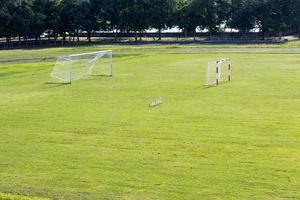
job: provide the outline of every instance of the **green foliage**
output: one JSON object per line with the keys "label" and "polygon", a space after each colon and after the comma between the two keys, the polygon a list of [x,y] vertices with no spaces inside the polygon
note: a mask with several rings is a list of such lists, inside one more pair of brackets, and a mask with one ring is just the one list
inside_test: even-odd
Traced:
{"label": "green foliage", "polygon": [[239,30],[243,32],[249,32],[252,28],[258,27],[263,33],[272,32],[276,32],[280,34],[281,32],[290,28],[297,28],[297,22],[298,16],[300,12],[300,0],[262,0],[233,0],[231,10],[231,17],[228,23],[228,25]]}
{"label": "green foliage", "polygon": [[264,33],[280,33],[292,29],[299,29],[300,34],[299,16],[300,10],[300,0],[19,0],[15,1],[11,0],[1,0],[0,17],[0,37],[6,37],[9,42],[11,37],[35,37],[37,40],[45,31],[50,36],[56,38],[59,34],[65,39],[67,33],[78,37],[81,32],[87,32],[89,41],[92,31],[136,32],[141,32],[148,29],[153,28],[157,29],[159,33],[166,28],[178,27],[187,33],[191,33],[195,32],[197,28],[201,30],[207,30],[213,33],[223,31],[224,25],[230,28],[236,29],[243,33],[248,32],[257,27]]}
{"label": "green foliage", "polygon": [[120,15],[121,21],[121,26],[122,26],[124,30],[137,32],[138,31],[143,31],[149,28],[150,24],[151,14],[151,9],[149,9],[151,6],[151,0],[130,0],[132,1],[127,1],[127,6],[121,12],[121,17]]}
{"label": "green foliage", "polygon": [[161,33],[162,29],[169,27],[170,27],[172,20],[171,21],[174,11],[174,10],[176,7],[176,0],[151,0],[150,9],[151,16],[150,21],[150,27],[155,28],[159,30],[159,33]]}
{"label": "green foliage", "polygon": [[248,32],[255,27],[255,17],[253,14],[255,10],[255,9],[252,3],[247,0],[233,0],[232,2],[231,13],[231,17],[229,22],[228,23],[229,26],[236,29],[240,30],[243,33]]}
{"label": "green foliage", "polygon": [[299,39],[300,37],[300,11],[299,13],[300,7],[300,0],[292,0],[291,6],[293,6],[293,9],[291,9],[291,14],[290,12],[291,20],[290,18],[291,22],[288,24],[291,24],[291,28],[292,27],[299,30]]}

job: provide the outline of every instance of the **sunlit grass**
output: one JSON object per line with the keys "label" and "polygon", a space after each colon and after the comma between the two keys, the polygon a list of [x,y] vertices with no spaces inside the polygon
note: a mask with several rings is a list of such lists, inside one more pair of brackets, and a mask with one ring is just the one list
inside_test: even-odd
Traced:
{"label": "sunlit grass", "polygon": [[[0,191],[6,199],[4,193],[60,199],[299,199],[300,171],[300,64],[300,59],[297,48],[271,48],[267,47],[268,51],[245,47],[185,47],[169,46],[152,47],[110,46],[85,46],[68,48],[53,48],[37,50],[17,50],[0,52],[0,60],[17,59],[52,57],[78,52],[94,51],[98,49],[114,49],[114,77],[91,77],[75,82],[71,85],[46,84],[54,61],[43,62],[0,64]],[[203,86],[207,61],[230,57],[233,63],[233,82],[207,89]],[[148,108],[149,100],[161,95],[163,104],[154,108]]]}

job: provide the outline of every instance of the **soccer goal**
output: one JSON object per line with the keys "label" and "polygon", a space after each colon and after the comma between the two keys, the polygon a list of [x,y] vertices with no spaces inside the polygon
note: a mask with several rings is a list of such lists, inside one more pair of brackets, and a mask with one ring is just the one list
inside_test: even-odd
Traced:
{"label": "soccer goal", "polygon": [[66,56],[58,57],[55,65],[50,75],[54,79],[60,82],[67,83],[72,83],[73,81],[81,79],[87,76],[112,76],[112,53],[111,49],[106,51],[101,51],[88,53],[76,54]]}
{"label": "soccer goal", "polygon": [[208,86],[217,86],[222,82],[226,82],[226,81],[230,82],[231,80],[231,63],[230,59],[226,58],[228,59],[223,59],[216,61],[208,62],[206,74],[205,85]]}

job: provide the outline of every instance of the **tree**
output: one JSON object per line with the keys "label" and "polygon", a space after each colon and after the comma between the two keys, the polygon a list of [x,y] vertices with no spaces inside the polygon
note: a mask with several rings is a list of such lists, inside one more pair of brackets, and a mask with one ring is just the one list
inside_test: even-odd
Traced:
{"label": "tree", "polygon": [[11,30],[10,36],[18,36],[19,38],[19,43],[21,39],[21,36],[25,36],[27,38],[29,35],[30,37],[30,28],[31,18],[33,14],[33,12],[30,5],[28,1],[15,1],[13,4],[11,8],[12,8],[10,12],[11,18],[10,22],[9,27]]}
{"label": "tree", "polygon": [[79,42],[79,32],[87,32],[87,40],[91,41],[91,34],[95,31],[104,30],[116,32],[134,32],[136,41],[139,33],[151,28],[157,29],[159,34],[158,39],[161,40],[161,33],[163,29],[177,26],[186,33],[196,33],[196,29],[207,30],[212,33],[221,31],[225,24],[236,29],[243,33],[249,32],[252,28],[259,28],[263,35],[266,33],[280,34],[284,31],[291,29],[298,29],[300,39],[300,0],[0,0],[0,37],[6,37],[8,43],[12,37],[18,36],[20,41],[22,37],[34,37],[39,40],[41,34],[48,32],[48,40],[52,34],[56,39],[59,33],[65,42],[67,33],[73,36],[74,41],[76,35]]}
{"label": "tree", "polygon": [[178,16],[179,16],[178,23],[179,21],[179,27],[185,29],[186,32],[194,32],[197,27],[203,30],[206,29],[211,32],[215,32],[219,31],[221,24],[224,24],[229,17],[230,10],[229,1],[225,0],[189,0],[187,1],[181,1],[181,9]]}
{"label": "tree", "polygon": [[0,35],[1,37],[5,37],[7,42],[11,41],[10,40],[10,38],[13,32],[13,30],[11,26],[12,18],[12,11],[13,11],[15,7],[14,0],[0,0],[1,7],[0,10]]}
{"label": "tree", "polygon": [[226,24],[224,23],[228,20],[230,12],[230,5],[228,0],[197,0],[203,3],[202,4],[204,7],[204,20],[202,26],[203,26],[210,31],[208,32],[214,33],[220,31],[221,25]]}
{"label": "tree", "polygon": [[291,16],[290,19],[290,24],[291,28],[297,29],[298,31],[298,36],[300,40],[300,0],[291,0],[291,7],[292,7],[290,15]]}
{"label": "tree", "polygon": [[30,25],[29,23],[30,32],[35,38],[37,41],[38,39],[43,32],[44,34],[45,28],[46,30],[45,24],[45,20],[47,17],[45,11],[45,5],[46,1],[44,0],[32,0],[31,4],[30,5],[31,9],[30,18]]}
{"label": "tree", "polygon": [[150,14],[149,10],[150,2],[152,0],[129,0],[127,6],[122,11],[120,15],[121,19],[122,29],[124,29],[128,31],[133,31],[135,34],[135,39],[137,42],[138,37],[137,36],[137,32],[140,32],[145,30],[149,28],[150,24]]}
{"label": "tree", "polygon": [[[98,3],[97,10],[98,22],[102,28],[106,30],[113,31],[113,32],[122,31],[122,27],[121,18],[120,16],[122,12],[126,7],[127,3],[127,0],[113,0],[115,1],[109,0],[93,0],[96,1],[92,4]],[[117,34],[115,34],[115,37],[117,37]]]}
{"label": "tree", "polygon": [[228,21],[228,25],[232,28],[238,29],[240,32],[244,33],[248,32],[255,27],[255,19],[253,7],[251,4],[251,0],[233,0],[232,2],[230,16],[230,20]]}
{"label": "tree", "polygon": [[290,0],[252,0],[251,2],[253,6],[253,15],[255,18],[256,24],[260,29],[263,35],[263,38],[265,38],[265,34],[271,32],[275,33],[279,33],[279,35],[281,35],[281,31],[286,30],[289,26],[291,20],[290,16],[291,9],[291,5]]}
{"label": "tree", "polygon": [[79,0],[62,0],[59,5],[59,26],[58,28],[59,32],[62,36],[64,42],[66,39],[66,34],[70,34],[75,32],[76,26],[76,21],[79,21],[75,18],[78,17],[78,12]]}
{"label": "tree", "polygon": [[7,6],[13,3],[13,0],[0,0],[0,6],[1,4],[0,11],[0,32],[1,36],[2,36],[6,35],[3,33],[6,32],[7,27],[8,29],[8,24],[10,23],[11,17],[11,13],[9,11],[8,7],[10,6]]}
{"label": "tree", "polygon": [[59,30],[60,17],[59,8],[59,0],[34,0],[34,11],[37,10],[37,12],[41,13],[42,17],[42,22],[41,22],[43,26],[43,31],[46,31],[47,33],[48,39],[49,41],[52,34],[56,40],[56,38]]}
{"label": "tree", "polygon": [[282,31],[287,30],[290,26],[291,17],[292,7],[291,0],[276,0],[272,1],[272,13],[270,17],[271,24],[270,26],[272,31],[278,33],[280,38],[282,35]]}
{"label": "tree", "polygon": [[97,18],[97,14],[96,10],[93,6],[91,2],[88,0],[84,1],[79,2],[79,4],[77,8],[77,12],[78,14],[75,19],[76,32],[77,36],[77,41],[79,41],[79,37],[78,34],[79,30],[85,30],[87,33],[87,38],[90,43],[91,41],[91,32],[98,29]]}
{"label": "tree", "polygon": [[195,33],[197,26],[198,28],[199,22],[200,20],[201,22],[204,18],[204,17],[201,12],[198,11],[196,7],[196,6],[193,5],[191,0],[182,0],[177,2],[177,8],[175,12],[174,19],[174,25],[176,25],[181,29],[184,31],[186,38],[188,33]]}
{"label": "tree", "polygon": [[151,0],[150,2],[150,6],[149,10],[151,17],[149,23],[150,23],[150,27],[157,29],[159,34],[159,38],[157,39],[161,40],[161,33],[162,29],[164,29],[168,27],[172,24],[172,15],[173,15],[175,11],[174,9],[176,6],[176,0]]}

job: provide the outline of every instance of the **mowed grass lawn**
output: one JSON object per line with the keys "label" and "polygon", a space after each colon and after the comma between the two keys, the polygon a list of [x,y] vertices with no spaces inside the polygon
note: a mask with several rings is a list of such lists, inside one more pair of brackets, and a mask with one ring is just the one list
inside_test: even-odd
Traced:
{"label": "mowed grass lawn", "polygon": [[[161,199],[300,199],[300,62],[299,49],[295,48],[268,47],[264,49],[244,47],[196,47],[163,46],[159,47],[101,46],[69,48],[52,48],[40,50],[17,50],[0,52],[0,60],[4,61],[0,66],[0,192],[4,198],[13,199],[13,195],[56,199],[122,199],[126,200]],[[50,79],[49,74],[54,63],[51,59],[35,60],[33,58],[46,58],[74,52],[83,52],[114,48],[114,77],[89,77],[70,85],[46,84]],[[216,87],[208,88],[203,87],[207,62],[213,60],[230,57],[233,65],[233,81]],[[161,95],[164,104],[154,108],[148,108],[149,100]]]}

